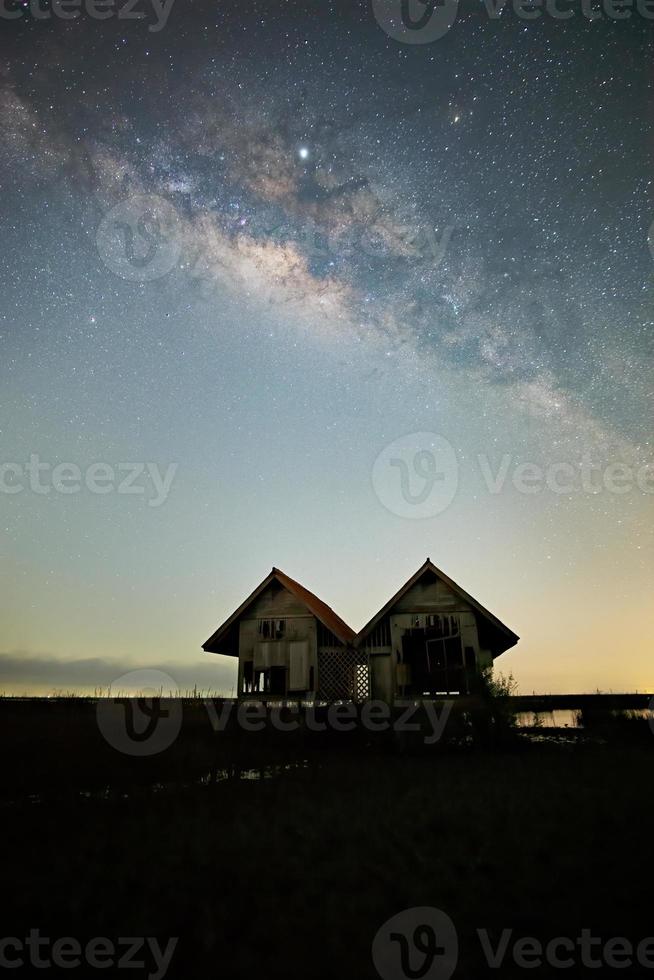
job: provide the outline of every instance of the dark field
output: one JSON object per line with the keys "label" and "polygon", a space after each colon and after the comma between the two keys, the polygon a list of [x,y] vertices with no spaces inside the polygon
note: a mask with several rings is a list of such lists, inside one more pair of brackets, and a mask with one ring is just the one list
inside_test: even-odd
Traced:
{"label": "dark field", "polygon": [[[81,701],[42,705],[3,702],[0,706],[3,746],[3,936],[25,937],[32,927],[48,938],[74,937],[83,944],[93,937],[157,937],[162,948],[170,937],[180,937],[166,976],[376,978],[370,947],[378,928],[392,915],[414,906],[434,906],[448,913],[458,930],[459,960],[454,977],[561,975],[551,964],[526,970],[514,964],[510,949],[500,970],[487,968],[475,929],[488,928],[494,945],[504,928],[546,943],[554,937],[577,938],[585,927],[603,942],[624,936],[635,945],[654,934],[652,883],[654,788],[654,738],[646,724],[622,725],[596,739],[557,741],[515,736],[493,741],[452,739],[437,747],[341,733],[321,742],[212,731],[199,705],[185,707],[183,731],[170,750],[141,760],[116,753],[97,733],[93,704]],[[61,970],[66,976],[146,976],[149,970],[87,969]],[[608,965],[586,970],[578,959],[567,976],[614,974]],[[636,965],[619,971],[624,976],[654,975],[654,971]],[[428,977],[445,978],[437,963]]]}

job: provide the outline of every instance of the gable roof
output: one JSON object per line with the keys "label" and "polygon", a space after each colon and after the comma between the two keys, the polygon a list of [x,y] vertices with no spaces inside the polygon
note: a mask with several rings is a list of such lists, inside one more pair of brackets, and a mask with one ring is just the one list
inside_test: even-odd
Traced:
{"label": "gable roof", "polygon": [[218,652],[217,644],[257,597],[275,580],[299,600],[315,617],[343,643],[348,644],[354,641],[356,634],[330,607],[309,590],[274,566],[270,573],[250,595],[201,647],[206,652]]}
{"label": "gable roof", "polygon": [[467,602],[494,627],[499,631],[502,637],[498,651],[500,653],[513,646],[518,642],[520,636],[516,634],[436,566],[428,558],[425,562],[358,633],[356,641],[357,645],[372,631],[377,624],[393,607],[399,600],[428,570],[439,578],[456,594]]}

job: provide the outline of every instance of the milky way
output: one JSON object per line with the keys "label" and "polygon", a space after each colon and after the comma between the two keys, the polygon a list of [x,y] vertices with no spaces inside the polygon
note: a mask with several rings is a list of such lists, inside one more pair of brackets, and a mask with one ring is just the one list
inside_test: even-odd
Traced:
{"label": "milky way", "polygon": [[[605,459],[651,460],[654,257],[647,241],[654,210],[651,200],[652,22],[634,14],[629,20],[522,20],[509,8],[491,21],[481,3],[462,8],[447,35],[429,44],[404,44],[385,34],[369,4],[265,5],[185,4],[177,0],[160,32],[147,30],[153,20],[36,20],[28,15],[2,23],[10,42],[0,76],[0,154],[3,188],[2,376],[17,409],[4,418],[5,453],[11,458],[53,441],[73,459],[168,451],[176,459],[189,452],[187,473],[202,473],[204,459],[220,460],[220,483],[235,488],[243,475],[229,469],[237,446],[218,447],[222,423],[242,439],[253,438],[259,413],[298,435],[290,465],[301,470],[319,418],[322,431],[342,429],[335,456],[366,443],[343,419],[384,415],[371,443],[378,448],[408,428],[441,430],[467,448],[536,446],[542,460],[586,449]],[[15,503],[7,514],[7,532],[18,548],[35,515]],[[95,536],[81,518],[67,513],[62,522],[82,539]],[[167,244],[147,269],[148,242]],[[125,274],[125,255],[131,248],[137,272]],[[308,375],[325,411],[310,401]],[[332,394],[320,396],[320,377],[328,378]],[[257,479],[269,478],[260,458]]]}

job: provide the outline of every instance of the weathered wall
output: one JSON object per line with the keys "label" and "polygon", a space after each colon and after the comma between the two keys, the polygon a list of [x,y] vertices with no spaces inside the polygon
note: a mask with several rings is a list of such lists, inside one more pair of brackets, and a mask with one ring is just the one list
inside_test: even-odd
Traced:
{"label": "weathered wall", "polygon": [[371,653],[372,697],[391,702],[397,694],[397,665],[402,646],[402,634],[412,626],[412,618],[417,614],[455,614],[460,621],[462,646],[473,648],[478,666],[492,665],[492,657],[489,651],[480,649],[478,635],[476,615],[471,606],[448,587],[442,580],[423,580],[417,583],[401,597],[388,614],[391,642],[390,647],[373,647]]}
{"label": "weathered wall", "polygon": [[[297,690],[307,690],[310,666],[314,667],[314,677],[317,676],[317,621],[299,600],[286,590],[272,584],[252,604],[239,624],[239,673],[238,690],[242,692],[243,664],[244,660],[254,660],[256,667],[273,666],[286,666],[289,670],[289,682],[300,683],[300,677],[306,677],[306,684]],[[284,619],[286,624],[284,638],[263,640],[258,630],[260,619]]]}

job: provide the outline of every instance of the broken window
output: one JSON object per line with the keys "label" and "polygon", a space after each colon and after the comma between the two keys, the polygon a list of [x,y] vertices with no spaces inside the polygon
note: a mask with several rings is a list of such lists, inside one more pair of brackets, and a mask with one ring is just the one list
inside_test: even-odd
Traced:
{"label": "broken window", "polygon": [[470,660],[467,647],[465,661],[458,617],[450,615],[430,615],[425,618],[425,627],[413,627],[405,631],[402,641],[402,662],[407,668],[404,674],[414,695],[466,694],[470,687],[470,679],[468,675]]}
{"label": "broken window", "polygon": [[276,695],[286,695],[286,668],[284,667],[274,666],[269,669],[269,693]]}
{"label": "broken window", "polygon": [[253,660],[245,660],[243,663],[243,678],[242,682],[243,686],[243,693],[252,693],[254,690],[254,665]]}
{"label": "broken window", "polygon": [[257,693],[286,696],[287,692],[287,669],[282,666],[274,666],[267,668],[254,670],[254,682],[252,690]]}
{"label": "broken window", "polygon": [[258,622],[258,631],[260,636],[264,639],[280,639],[285,635],[286,629],[286,621],[283,619],[260,619]]}

